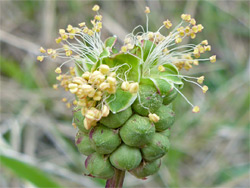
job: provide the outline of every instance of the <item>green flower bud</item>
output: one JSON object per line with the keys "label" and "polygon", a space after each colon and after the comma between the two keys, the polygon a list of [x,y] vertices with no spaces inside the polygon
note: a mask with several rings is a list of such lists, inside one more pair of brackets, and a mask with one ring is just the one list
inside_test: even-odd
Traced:
{"label": "green flower bud", "polygon": [[155,127],[156,131],[161,131],[165,130],[173,125],[173,124],[175,120],[175,114],[172,109],[168,106],[163,105],[154,113],[157,114],[160,118],[161,119],[157,122],[153,124],[155,124]]}
{"label": "green flower bud", "polygon": [[127,109],[116,114],[113,114],[111,111],[107,117],[103,117],[100,121],[102,124],[110,128],[117,128],[123,125],[132,114],[132,110],[130,106],[128,109],[127,107]]}
{"label": "green flower bud", "polygon": [[141,147],[150,142],[155,132],[155,128],[154,124],[150,122],[148,118],[140,116],[136,114],[134,114],[123,126],[120,130],[120,135],[124,143],[130,146]]}
{"label": "green flower bud", "polygon": [[155,160],[151,162],[147,162],[143,161],[138,167],[130,171],[130,173],[138,178],[143,179],[145,179],[147,176],[152,175],[158,171],[161,165],[161,159],[156,159],[158,160]]}
{"label": "green flower bud", "polygon": [[139,95],[133,104],[132,107],[135,112],[141,115],[146,116],[150,113],[148,112],[154,113],[162,104],[163,100],[161,96],[157,93],[157,89],[154,87],[150,85],[140,85],[139,90]]}
{"label": "green flower bud", "polygon": [[163,97],[163,104],[166,105],[170,104],[177,96],[178,94],[177,90],[173,88],[172,91],[171,91],[166,95]]}
{"label": "green flower bud", "polygon": [[77,147],[79,152],[83,154],[88,156],[89,155],[95,152],[96,151],[92,148],[90,143],[88,134],[84,133],[80,131],[79,130],[75,138],[75,143]]}
{"label": "green flower bud", "polygon": [[158,132],[161,134],[169,138],[171,133],[170,134],[170,129],[167,129],[161,132]]}
{"label": "green flower bud", "polygon": [[148,145],[141,149],[143,157],[146,161],[152,161],[162,157],[163,156],[168,152],[170,145],[170,143],[167,137],[166,136],[159,133],[155,133],[152,140],[151,141]]}
{"label": "green flower bud", "polygon": [[84,118],[84,117],[81,113],[81,109],[77,107],[75,109],[74,107],[73,114],[73,121],[79,129],[80,130],[85,133],[87,133],[90,131],[88,130],[84,127],[84,122],[83,124]]}
{"label": "green flower bud", "polygon": [[89,156],[87,158],[85,161],[85,167],[88,171],[90,174],[88,175],[95,177],[104,179],[108,179],[112,178],[115,172],[114,169],[110,163],[110,162],[107,157],[105,157],[102,155],[95,152]]}
{"label": "green flower bud", "polygon": [[123,170],[131,170],[139,166],[140,162],[141,162],[142,158],[140,150],[137,148],[128,146],[124,144],[121,145],[121,146],[110,155],[110,161],[112,165],[118,169]]}
{"label": "green flower bud", "polygon": [[108,128],[103,125],[100,124],[95,127],[93,127],[89,133],[89,138],[92,146],[96,151],[97,152],[101,154],[109,154],[113,152],[121,143],[121,140],[118,134],[118,131]]}

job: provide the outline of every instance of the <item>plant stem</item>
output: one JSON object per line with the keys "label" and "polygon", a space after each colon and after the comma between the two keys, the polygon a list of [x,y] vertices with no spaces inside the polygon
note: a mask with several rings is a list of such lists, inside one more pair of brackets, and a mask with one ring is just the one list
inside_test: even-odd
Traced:
{"label": "plant stem", "polygon": [[122,170],[115,169],[115,174],[112,178],[107,180],[106,183],[106,184],[105,188],[121,188],[123,187],[123,183],[125,176],[125,171],[120,171]]}

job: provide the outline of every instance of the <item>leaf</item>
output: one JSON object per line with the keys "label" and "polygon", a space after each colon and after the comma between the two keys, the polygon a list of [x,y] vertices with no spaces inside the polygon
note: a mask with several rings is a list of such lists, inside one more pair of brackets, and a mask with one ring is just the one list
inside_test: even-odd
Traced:
{"label": "leaf", "polygon": [[110,54],[109,50],[108,49],[104,49],[102,53],[101,52],[100,57],[101,59],[109,56]]}
{"label": "leaf", "polygon": [[23,179],[27,180],[33,184],[38,187],[44,188],[45,187],[57,188],[61,187],[63,186],[61,186],[50,178],[46,173],[37,168],[22,161],[5,155],[1,153],[0,155],[1,159],[1,164],[7,167],[19,177]]}
{"label": "leaf", "polygon": [[117,89],[116,93],[111,95],[106,101],[107,101],[107,104],[112,112],[115,113],[117,113],[126,109],[130,106],[131,106],[133,102],[134,102],[137,97],[137,93],[133,94],[127,91],[122,91],[124,90],[120,89],[121,88]]}
{"label": "leaf", "polygon": [[125,74],[126,76],[128,81],[132,81],[139,82],[140,76],[140,60],[132,55],[128,54],[125,54],[121,53],[123,54],[118,54],[111,57],[103,58],[102,63],[107,65],[111,68],[120,66],[119,67],[116,72],[117,75],[124,80],[125,80]]}
{"label": "leaf", "polygon": [[105,47],[109,47],[111,50],[112,48],[116,42],[117,40],[117,36],[112,36],[114,37],[110,37],[106,39],[104,43],[105,43]]}
{"label": "leaf", "polygon": [[152,52],[156,46],[152,41],[146,40],[145,39],[143,46],[143,62],[144,60],[144,63],[147,58],[150,52],[151,54]]}

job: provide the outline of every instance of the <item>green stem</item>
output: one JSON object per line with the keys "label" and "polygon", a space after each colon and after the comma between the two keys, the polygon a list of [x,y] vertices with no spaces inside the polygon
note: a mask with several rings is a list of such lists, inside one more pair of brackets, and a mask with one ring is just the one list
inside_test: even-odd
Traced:
{"label": "green stem", "polygon": [[115,174],[112,178],[107,180],[106,183],[106,184],[105,188],[122,188],[123,186],[123,184],[125,176],[125,171],[120,171],[122,170],[115,169]]}

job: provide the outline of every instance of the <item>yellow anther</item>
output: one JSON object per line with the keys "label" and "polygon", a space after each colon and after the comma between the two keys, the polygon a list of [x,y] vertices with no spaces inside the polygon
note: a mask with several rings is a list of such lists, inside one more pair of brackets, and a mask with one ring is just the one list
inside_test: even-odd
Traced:
{"label": "yellow anther", "polygon": [[64,35],[61,35],[62,40],[67,40],[68,39],[68,35],[66,34],[62,34]]}
{"label": "yellow anther", "polygon": [[101,66],[100,64],[99,70],[101,73],[105,75],[109,73],[110,69],[108,65],[102,64]]}
{"label": "yellow anther", "polygon": [[127,46],[122,46],[121,48],[121,52],[127,52],[128,48],[127,50]]}
{"label": "yellow anther", "polygon": [[44,56],[37,56],[37,60],[41,62],[44,60]]}
{"label": "yellow anther", "polygon": [[88,33],[89,30],[88,27],[85,27],[83,30],[84,33]]}
{"label": "yellow anther", "polygon": [[64,29],[59,29],[59,34],[62,35],[66,33]]}
{"label": "yellow anther", "polygon": [[62,102],[67,102],[67,98],[62,98]]}
{"label": "yellow anther", "polygon": [[107,79],[108,83],[111,85],[116,85],[116,79],[113,77],[108,76]]}
{"label": "yellow anther", "polygon": [[97,15],[93,18],[96,20],[101,21],[102,19],[102,15]]}
{"label": "yellow anther", "polygon": [[83,85],[87,83],[86,80],[81,77],[74,77],[73,79],[73,83],[80,85]]}
{"label": "yellow anther", "polygon": [[191,33],[190,35],[191,39],[193,39],[197,36],[196,35],[195,33]]}
{"label": "yellow anther", "polygon": [[172,25],[171,21],[167,19],[167,20],[163,22],[163,23],[167,29],[169,29],[173,26]]}
{"label": "yellow anther", "polygon": [[93,11],[97,11],[101,8],[97,5],[94,5],[92,9]]}
{"label": "yellow anther", "polygon": [[205,48],[202,46],[197,47],[199,48],[199,52],[202,53],[206,52],[205,51]]}
{"label": "yellow anther", "polygon": [[82,22],[78,24],[80,28],[81,27],[83,27],[87,24],[84,22]]}
{"label": "yellow anther", "polygon": [[111,85],[106,91],[110,94],[114,94],[116,91],[116,86]]}
{"label": "yellow anther", "polygon": [[195,25],[196,23],[196,21],[193,17],[190,21],[190,24]]}
{"label": "yellow anther", "polygon": [[108,76],[116,78],[114,77],[116,77],[116,73],[115,72],[111,72]]}
{"label": "yellow anther", "polygon": [[192,29],[193,32],[196,33],[198,32],[198,27],[197,26],[193,26]]}
{"label": "yellow anther", "polygon": [[91,76],[90,72],[86,71],[88,72],[84,72],[82,75],[82,78],[86,79],[84,80],[89,80],[90,74]]}
{"label": "yellow anther", "polygon": [[95,33],[91,30],[88,30],[88,34],[89,36],[93,36],[94,34]]}
{"label": "yellow anther", "polygon": [[137,40],[140,41],[143,39],[142,36],[137,36]]}
{"label": "yellow anther", "polygon": [[193,63],[193,65],[197,65],[195,66],[199,65],[199,61],[198,60],[194,60]]}
{"label": "yellow anther", "polygon": [[50,57],[53,59],[57,59],[55,58],[58,57],[58,54],[54,54]]}
{"label": "yellow anther", "polygon": [[183,30],[179,30],[179,34],[180,36],[184,36],[185,35],[185,31],[182,29]]}
{"label": "yellow anther", "polygon": [[71,103],[67,102],[69,103],[66,103],[66,107],[69,108],[71,107]]}
{"label": "yellow anther", "polygon": [[49,48],[51,49],[47,49],[47,54],[51,55],[53,53],[53,49]]}
{"label": "yellow anther", "polygon": [[92,110],[88,110],[85,115],[86,118],[92,120],[96,120],[95,113],[95,111],[91,109]]}
{"label": "yellow anther", "polygon": [[201,44],[206,45],[208,45],[208,40],[203,40],[201,43]]}
{"label": "yellow anther", "polygon": [[200,108],[198,106],[194,106],[192,110],[193,113],[197,113],[200,112]]}
{"label": "yellow anther", "polygon": [[206,93],[208,89],[208,88],[205,84],[202,88],[203,93]]}
{"label": "yellow anther", "polygon": [[153,32],[149,32],[147,35],[149,39],[152,39],[154,37],[154,33]]}
{"label": "yellow anther", "polygon": [[160,117],[158,115],[150,113],[148,116],[150,121],[154,122],[155,123],[159,121],[160,119]]}
{"label": "yellow anther", "polygon": [[67,51],[71,48],[67,45],[63,45],[63,49],[66,51]]}
{"label": "yellow anther", "polygon": [[84,127],[88,130],[93,126],[97,123],[96,122],[86,118],[84,120]]}
{"label": "yellow anther", "polygon": [[126,81],[122,83],[121,87],[124,91],[128,91],[129,90],[129,86],[130,86],[129,82]]}
{"label": "yellow anther", "polygon": [[198,48],[194,48],[193,54],[199,54],[199,49]]}
{"label": "yellow anther", "polygon": [[136,81],[135,83],[131,83],[129,86],[129,92],[132,93],[137,93],[139,89],[139,85]]}
{"label": "yellow anther", "polygon": [[192,64],[191,66],[190,61],[186,61],[184,65],[184,67],[187,71],[188,70],[192,68]]}
{"label": "yellow anther", "polygon": [[76,123],[72,123],[72,125],[76,130],[77,126]]}
{"label": "yellow anther", "polygon": [[130,50],[134,48],[134,44],[133,46],[130,42],[128,45],[127,43],[127,49]]}
{"label": "yellow anther", "polygon": [[73,29],[72,25],[68,25],[66,30],[69,32]]}
{"label": "yellow anther", "polygon": [[56,43],[58,44],[63,40],[61,39],[63,38],[59,37],[55,39]]}
{"label": "yellow anther", "polygon": [[81,85],[81,89],[85,90],[83,91],[87,93],[88,93],[92,91],[93,90],[95,89],[90,85],[86,84],[83,85]]}
{"label": "yellow anther", "polygon": [[182,14],[181,17],[184,21],[190,21],[191,19],[191,15],[189,14]]}
{"label": "yellow anther", "polygon": [[55,73],[61,74],[60,73],[62,72],[60,67],[58,67],[55,69]]}
{"label": "yellow anther", "polygon": [[42,47],[40,47],[40,52],[42,53],[46,53],[46,50]]}
{"label": "yellow anther", "polygon": [[178,37],[175,39],[176,44],[181,43],[182,42],[182,38]]}
{"label": "yellow anther", "polygon": [[92,89],[88,92],[88,97],[93,98],[94,97],[96,92],[94,88]]}
{"label": "yellow anther", "polygon": [[205,28],[200,24],[197,25],[198,29],[198,32],[200,32]]}
{"label": "yellow anther", "polygon": [[107,117],[109,115],[110,111],[107,105],[103,105],[102,110],[102,117]]}
{"label": "yellow anther", "polygon": [[62,79],[62,75],[60,75],[55,78],[59,81]]}
{"label": "yellow anther", "polygon": [[58,84],[54,84],[53,87],[53,89],[58,89]]}
{"label": "yellow anther", "polygon": [[200,84],[202,84],[204,80],[204,76],[199,77],[197,78],[197,82]]}
{"label": "yellow anther", "polygon": [[170,53],[169,52],[168,48],[164,48],[163,51],[166,55]]}
{"label": "yellow anther", "polygon": [[204,45],[205,51],[211,51],[211,46],[209,45],[205,46]]}
{"label": "yellow anther", "polygon": [[107,83],[104,82],[100,84],[99,89],[103,91],[109,88],[111,86],[109,85],[111,84]]}
{"label": "yellow anther", "polygon": [[216,55],[214,55],[209,58],[211,63],[215,63],[216,61]]}
{"label": "yellow anther", "polygon": [[151,13],[150,12],[150,8],[146,6],[145,9],[144,13],[145,12],[147,14]]}
{"label": "yellow anther", "polygon": [[[81,99],[77,102],[78,107],[79,106],[86,107],[87,105],[87,99],[85,98]],[[86,112],[86,111],[85,110],[85,112]],[[84,114],[83,113],[83,115],[84,115]]]}
{"label": "yellow anther", "polygon": [[66,53],[66,56],[71,56],[72,55],[72,51],[71,50],[67,50],[69,51],[66,51],[65,55]]}
{"label": "yellow anther", "polygon": [[190,32],[190,27],[188,26],[186,27],[185,28],[185,32],[188,33]]}
{"label": "yellow anther", "polygon": [[75,99],[73,102],[73,105],[77,105],[78,103],[77,99],[76,101]]}
{"label": "yellow anther", "polygon": [[158,66],[158,69],[160,72],[164,72],[165,71],[165,67],[163,65],[159,65],[161,66]]}
{"label": "yellow anther", "polygon": [[96,101],[92,100],[88,101],[87,102],[87,106],[88,108],[96,106]]}
{"label": "yellow anther", "polygon": [[131,39],[129,38],[125,38],[124,41],[125,44],[127,44],[131,42]]}

